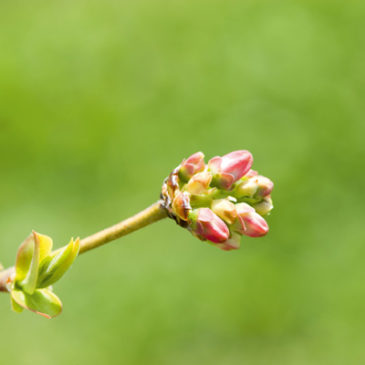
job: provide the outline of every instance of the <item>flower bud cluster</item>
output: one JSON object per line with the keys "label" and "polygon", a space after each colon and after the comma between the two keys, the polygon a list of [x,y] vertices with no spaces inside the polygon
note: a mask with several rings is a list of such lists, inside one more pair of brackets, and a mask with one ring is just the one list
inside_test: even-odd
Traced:
{"label": "flower bud cluster", "polygon": [[270,213],[273,208],[272,200],[270,195],[273,188],[272,181],[251,169],[253,158],[250,152],[246,150],[238,150],[223,156],[214,157],[206,165],[203,152],[197,152],[181,163],[165,180],[162,187],[161,197],[164,205],[170,217],[183,227],[188,229],[193,235],[202,240],[206,240],[224,250],[231,250],[240,248],[240,239],[242,235],[253,237],[260,237],[265,235],[269,229],[267,222],[263,217]]}

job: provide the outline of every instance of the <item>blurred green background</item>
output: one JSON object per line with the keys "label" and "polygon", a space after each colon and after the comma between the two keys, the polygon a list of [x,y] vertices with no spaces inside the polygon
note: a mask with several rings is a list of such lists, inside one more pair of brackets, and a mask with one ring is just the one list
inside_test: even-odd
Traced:
{"label": "blurred green background", "polygon": [[53,236],[56,247],[67,243],[71,235],[83,237],[139,211],[158,199],[162,179],[185,157],[201,149],[208,158],[238,149],[249,149],[255,156],[254,168],[273,179],[275,209],[269,219],[271,231],[264,239],[245,238],[239,251],[227,253],[200,242],[168,219],[81,257],[56,288],[64,304],[64,313],[52,322],[30,313],[12,314],[7,295],[0,295],[0,357],[3,364],[230,364],[365,364],[364,222],[365,8],[364,1],[265,1],[213,0],[61,1],[2,1],[0,5],[0,224],[1,234],[0,261],[6,266],[13,264],[17,247],[32,229]]}

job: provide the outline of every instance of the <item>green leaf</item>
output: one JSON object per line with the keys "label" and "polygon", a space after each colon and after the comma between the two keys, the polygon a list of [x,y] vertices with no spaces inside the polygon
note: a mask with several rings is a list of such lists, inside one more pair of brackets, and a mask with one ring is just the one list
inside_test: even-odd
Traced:
{"label": "green leaf", "polygon": [[25,309],[32,311],[49,319],[54,317],[58,315],[62,312],[62,304],[60,300],[51,290],[47,289],[38,289],[31,295],[19,290],[14,290],[10,293],[13,300],[19,306]]}
{"label": "green leaf", "polygon": [[36,288],[38,277],[38,273],[40,262],[47,257],[51,251],[53,243],[51,238],[33,231],[31,235],[22,243],[18,251],[16,262],[16,274],[15,281],[16,285],[20,287],[29,294],[32,294]]}
{"label": "green leaf", "polygon": [[11,304],[12,310],[15,312],[20,313],[22,312],[24,308],[21,306],[11,297]]}
{"label": "green leaf", "polygon": [[80,243],[78,238],[75,242],[72,238],[70,242],[67,246],[56,251],[44,260],[40,269],[39,274],[37,286],[40,288],[48,287],[57,281],[62,277],[72,264],[77,256],[79,251]]}
{"label": "green leaf", "polygon": [[40,256],[40,262],[44,259],[49,255],[51,251],[53,246],[53,242],[51,238],[45,235],[35,232],[33,233],[36,239],[38,240],[40,249],[39,258]]}
{"label": "green leaf", "polygon": [[38,272],[40,260],[40,252],[41,250],[40,245],[40,241],[37,233],[33,231],[33,246],[34,248],[32,257],[27,274],[24,280],[19,283],[18,283],[23,290],[27,293],[29,294],[33,294],[36,288],[36,286],[38,278]]}
{"label": "green leaf", "polygon": [[15,278],[15,282],[19,282],[23,281],[26,277],[30,267],[33,255],[34,249],[34,238],[33,233],[25,239],[25,240],[20,246],[17,253],[15,268],[16,273]]}

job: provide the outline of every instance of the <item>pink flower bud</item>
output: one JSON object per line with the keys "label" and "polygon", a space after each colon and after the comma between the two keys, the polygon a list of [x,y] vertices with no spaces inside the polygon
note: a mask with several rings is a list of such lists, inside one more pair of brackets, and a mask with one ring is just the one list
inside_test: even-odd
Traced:
{"label": "pink flower bud", "polygon": [[251,237],[258,237],[266,235],[269,229],[268,225],[264,218],[263,218],[256,212],[254,208],[249,205],[245,203],[236,204],[236,208],[238,216],[238,218],[234,224],[232,228],[237,232]]}
{"label": "pink flower bud", "polygon": [[209,168],[212,172],[214,176],[214,183],[219,187],[226,189],[230,189],[232,185],[249,171],[252,165],[253,158],[250,152],[245,150],[241,150],[232,152],[221,157],[218,156],[211,159],[208,164]]}
{"label": "pink flower bud", "polygon": [[221,243],[225,241],[229,238],[229,231],[227,225],[215,214],[208,208],[201,208],[189,214],[189,222],[191,226],[193,233],[203,240],[205,239],[215,243]]}
{"label": "pink flower bud", "polygon": [[187,181],[195,174],[203,170],[204,170],[205,166],[204,159],[204,154],[201,152],[197,152],[189,157],[188,159],[184,160],[181,164],[179,172],[179,176],[182,180]]}
{"label": "pink flower bud", "polygon": [[203,194],[209,187],[212,177],[211,173],[207,171],[203,171],[194,175],[189,181],[185,188],[186,190],[192,194]]}
{"label": "pink flower bud", "polygon": [[229,251],[237,249],[241,248],[240,247],[241,235],[233,232],[230,238],[222,243],[216,244],[216,246],[225,251]]}
{"label": "pink flower bud", "polygon": [[272,192],[274,185],[272,181],[268,178],[264,176],[260,175],[258,175],[258,176],[254,178],[258,186],[257,193],[255,193],[259,196],[264,197],[268,195]]}
{"label": "pink flower bud", "polygon": [[234,193],[234,196],[239,199],[242,198],[255,198],[261,200],[261,198],[269,195],[272,190],[274,185],[272,181],[268,178],[261,175],[255,175],[247,179],[246,178],[247,174],[244,179],[243,179],[238,183],[236,185]]}
{"label": "pink flower bud", "polygon": [[255,178],[252,178],[248,179],[244,179],[237,183],[234,192],[234,196],[239,199],[244,198],[252,198],[256,193],[258,189],[258,186],[256,182],[255,183]]}
{"label": "pink flower bud", "polygon": [[172,203],[172,207],[175,214],[182,219],[182,220],[187,221],[189,212],[191,211],[190,201],[190,197],[189,193],[185,192],[178,192],[174,199]]}
{"label": "pink flower bud", "polygon": [[212,211],[216,214],[228,224],[232,224],[237,218],[237,213],[235,205],[227,199],[220,199],[218,200],[214,200],[212,204]]}
{"label": "pink flower bud", "polygon": [[250,169],[247,174],[244,175],[245,177],[250,178],[258,175],[258,172],[256,170]]}

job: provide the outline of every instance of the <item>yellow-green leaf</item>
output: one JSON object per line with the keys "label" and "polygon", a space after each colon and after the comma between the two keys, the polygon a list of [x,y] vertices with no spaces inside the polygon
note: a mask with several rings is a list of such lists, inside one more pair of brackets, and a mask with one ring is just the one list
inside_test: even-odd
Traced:
{"label": "yellow-green leaf", "polygon": [[33,232],[35,240],[37,240],[38,241],[40,250],[39,255],[40,262],[49,255],[52,249],[53,243],[52,239],[49,237],[45,235],[35,232]]}
{"label": "yellow-green leaf", "polygon": [[33,246],[34,246],[32,259],[26,276],[24,280],[19,283],[18,283],[24,291],[28,294],[33,294],[36,288],[36,286],[38,278],[38,272],[40,260],[40,241],[38,236],[37,233],[33,232]]}
{"label": "yellow-green leaf", "polygon": [[25,309],[32,311],[49,319],[54,317],[58,315],[62,312],[62,304],[60,300],[51,290],[47,289],[36,289],[32,295],[23,292],[19,290],[14,290],[10,293],[12,298],[16,303],[17,305]]}
{"label": "yellow-green leaf", "polygon": [[11,297],[11,304],[12,310],[15,312],[20,313],[22,312],[24,308],[21,306]]}
{"label": "yellow-green leaf", "polygon": [[80,242],[77,238],[75,242],[72,238],[70,242],[67,246],[56,251],[47,258],[42,265],[39,276],[38,281],[38,287],[41,288],[47,287],[51,285],[57,281],[62,277],[72,264],[77,256],[79,251]]}
{"label": "yellow-green leaf", "polygon": [[25,240],[20,246],[17,253],[15,268],[16,272],[15,278],[15,282],[19,282],[23,281],[26,277],[30,267],[34,251],[34,235],[32,234],[25,239]]}

